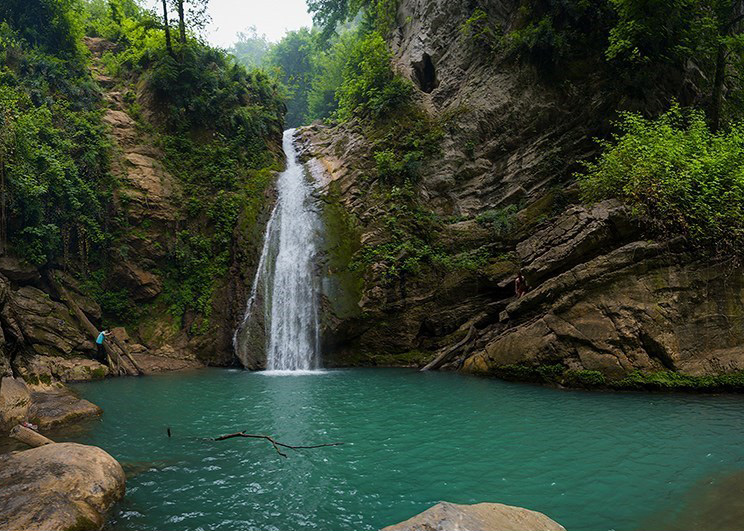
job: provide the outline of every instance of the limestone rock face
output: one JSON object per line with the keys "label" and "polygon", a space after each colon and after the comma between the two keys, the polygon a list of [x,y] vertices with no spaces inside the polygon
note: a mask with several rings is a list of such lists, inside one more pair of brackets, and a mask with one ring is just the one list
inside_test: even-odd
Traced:
{"label": "limestone rock face", "polygon": [[[527,58],[512,56],[474,41],[463,28],[478,8],[493,31],[506,33],[523,27],[522,1],[488,0],[479,3],[442,0],[400,0],[394,28],[387,36],[396,70],[418,87],[413,99],[443,128],[440,154],[423,161],[416,190],[418,204],[436,219],[426,242],[445,266],[419,261],[417,271],[391,278],[385,253],[368,247],[391,241],[394,230],[379,220],[400,218],[383,196],[391,191],[378,183],[374,152],[388,145],[367,135],[368,125],[354,120],[332,127],[316,124],[299,130],[299,152],[325,175],[320,180],[325,202],[335,204],[355,222],[356,235],[348,241],[368,250],[357,314],[344,316],[329,304],[324,305],[327,361],[334,365],[418,365],[446,354],[442,368],[496,374],[505,366],[559,366],[564,370],[598,370],[607,381],[621,379],[633,371],[675,371],[690,375],[720,375],[744,369],[744,269],[700,259],[677,241],[654,241],[649,225],[614,200],[583,206],[575,178],[577,162],[597,155],[593,137],[606,137],[609,117],[619,110],[660,111],[674,96],[663,83],[644,94],[642,101],[618,88],[615,75],[605,70],[606,61],[591,48],[583,57],[571,57],[549,75]],[[521,269],[531,290],[516,300],[514,280]],[[417,259],[416,253],[403,249],[395,260]]]}
{"label": "limestone rock face", "polygon": [[23,336],[37,354],[68,357],[74,352],[86,352],[91,353],[95,350],[93,343],[78,326],[67,307],[62,303],[52,300],[48,294],[32,286],[25,286],[13,293],[11,300],[12,309]]}
{"label": "limestone rock face", "polygon": [[16,531],[95,530],[103,527],[106,512],[124,496],[126,479],[123,469],[117,461],[100,448],[72,443],[57,443],[22,451],[0,455],[0,531]]}
{"label": "limestone rock face", "polygon": [[541,513],[518,507],[504,505],[496,503],[482,503],[471,505],[462,505],[445,502],[441,502],[424,512],[396,525],[385,527],[380,531],[536,531],[565,531],[564,527]]}
{"label": "limestone rock face", "polygon": [[475,372],[497,372],[500,367],[518,364],[531,366],[561,364],[570,369],[598,371],[612,379],[619,379],[635,370],[651,372],[669,370],[697,376],[720,374],[744,370],[744,272],[726,263],[715,264],[700,262],[685,252],[679,242],[632,241],[623,245],[631,231],[619,228],[628,226],[618,211],[603,204],[590,208],[578,207],[571,209],[518,246],[528,280],[533,279],[533,289],[522,298],[511,301],[500,315],[501,322],[482,337],[477,351],[464,362],[464,369]]}

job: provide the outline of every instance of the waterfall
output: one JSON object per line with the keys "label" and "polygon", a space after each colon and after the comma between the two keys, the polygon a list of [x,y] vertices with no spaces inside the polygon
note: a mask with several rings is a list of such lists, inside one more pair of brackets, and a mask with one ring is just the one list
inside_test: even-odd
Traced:
{"label": "waterfall", "polygon": [[[297,154],[293,144],[294,130],[286,130],[283,139],[283,146],[287,159],[286,169],[280,175],[277,182],[278,198],[267,225],[263,247],[243,320],[235,332],[233,340],[236,353],[244,363],[249,349],[264,340],[267,369],[282,371],[311,370],[319,368],[318,278],[314,272],[321,222],[312,197],[313,186],[307,177],[303,166],[297,160]],[[261,305],[263,309],[263,326],[255,325]]]}

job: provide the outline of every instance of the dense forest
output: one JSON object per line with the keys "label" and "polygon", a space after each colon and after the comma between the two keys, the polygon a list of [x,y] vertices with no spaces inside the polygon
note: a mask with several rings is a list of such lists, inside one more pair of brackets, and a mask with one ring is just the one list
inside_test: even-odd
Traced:
{"label": "dense forest", "polygon": [[[102,98],[102,83],[115,84],[124,109],[137,119],[137,129],[162,151],[165,168],[177,178],[184,195],[171,198],[177,211],[175,232],[169,236],[156,261],[149,261],[150,272],[164,279],[160,302],[179,320],[187,309],[208,318],[214,286],[230,264],[232,234],[238,220],[247,211],[260,209],[260,198],[279,162],[276,143],[282,128],[284,109],[276,82],[260,71],[247,71],[223,51],[210,47],[198,35],[199,15],[188,9],[177,22],[173,37],[160,16],[146,10],[133,0],[45,0],[29,2],[18,0],[0,6],[2,69],[2,248],[42,267],[62,267],[77,274],[113,322],[135,322],[144,311],[135,305],[131,287],[116,266],[135,252],[135,235],[157,221],[143,220],[136,228],[126,214],[127,199],[119,176],[112,173],[112,161],[117,157],[102,120],[104,109],[113,105]],[[106,47],[94,71],[83,36],[105,40]]]}
{"label": "dense forest", "polygon": [[[600,140],[604,155],[578,172],[584,197],[588,202],[615,196],[634,204],[653,220],[657,230],[683,234],[693,244],[724,255],[741,254],[742,196],[740,121],[744,107],[741,77],[744,53],[744,17],[742,2],[679,0],[672,5],[623,0],[586,3],[545,0],[524,5],[512,29],[505,31],[490,21],[486,10],[473,1],[472,16],[461,25],[461,32],[487,54],[507,56],[511,61],[531,63],[547,78],[579,63],[596,71],[582,74],[612,76],[620,100],[633,101],[605,119],[615,125],[613,136]],[[280,82],[287,105],[287,126],[296,126],[316,120],[337,123],[359,118],[365,124],[383,123],[389,114],[415,107],[414,86],[390,68],[391,57],[385,39],[395,24],[396,1],[345,2],[317,1],[307,3],[317,26],[290,32],[275,45],[254,31],[242,34],[231,51],[245,65],[262,67]],[[406,134],[391,133],[388,138],[406,138],[422,126],[431,134],[409,139],[408,146],[381,144],[375,155],[380,176],[402,182],[415,178],[417,164],[432,146],[432,127],[414,118],[415,128],[406,123]]]}

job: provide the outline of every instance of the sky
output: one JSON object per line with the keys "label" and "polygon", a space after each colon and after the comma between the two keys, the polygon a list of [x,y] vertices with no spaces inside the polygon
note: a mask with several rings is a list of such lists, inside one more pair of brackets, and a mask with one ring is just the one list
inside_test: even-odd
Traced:
{"label": "sky", "polygon": [[[246,29],[251,26],[256,26],[258,34],[265,34],[270,41],[279,41],[288,30],[295,30],[305,26],[312,26],[312,20],[307,11],[305,0],[209,0],[209,12],[212,18],[212,23],[204,35],[211,44],[222,47],[228,47],[235,42],[237,33]],[[146,0],[145,4],[156,9],[162,5],[160,0]]]}

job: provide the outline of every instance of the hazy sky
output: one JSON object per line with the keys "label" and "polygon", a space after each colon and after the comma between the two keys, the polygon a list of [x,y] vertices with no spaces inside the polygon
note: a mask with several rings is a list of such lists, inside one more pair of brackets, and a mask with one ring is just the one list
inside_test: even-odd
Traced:
{"label": "hazy sky", "polygon": [[[306,0],[209,0],[209,11],[212,18],[212,25],[207,29],[206,37],[213,44],[218,46],[227,47],[234,43],[236,33],[252,26],[256,26],[258,33],[266,35],[269,40],[276,41],[280,39],[286,31],[312,25],[312,18],[307,12]],[[157,8],[162,5],[160,0],[145,0],[148,6]]]}

